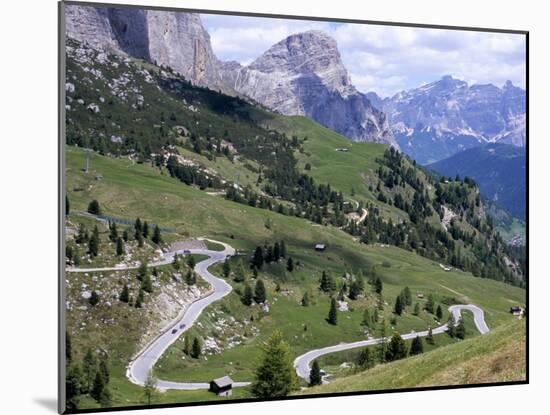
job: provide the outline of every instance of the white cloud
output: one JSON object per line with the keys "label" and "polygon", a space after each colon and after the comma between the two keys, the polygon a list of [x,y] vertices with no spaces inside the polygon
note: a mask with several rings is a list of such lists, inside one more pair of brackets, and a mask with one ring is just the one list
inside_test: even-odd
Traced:
{"label": "white cloud", "polygon": [[274,44],[292,34],[313,29],[322,30],[330,34],[337,42],[344,63],[355,86],[363,92],[374,91],[384,96],[391,95],[405,89],[410,89],[438,79],[448,74],[471,83],[491,83],[500,86],[508,79],[518,86],[525,87],[525,40],[523,35],[376,25],[348,24],[268,18],[202,15],[203,22],[211,37],[215,53],[221,60],[235,60],[247,65]]}

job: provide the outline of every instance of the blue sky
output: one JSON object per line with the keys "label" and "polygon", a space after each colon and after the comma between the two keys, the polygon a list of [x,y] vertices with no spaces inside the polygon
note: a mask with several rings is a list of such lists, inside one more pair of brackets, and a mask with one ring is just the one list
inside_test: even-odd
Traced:
{"label": "blue sky", "polygon": [[235,60],[245,65],[251,62],[271,46],[289,35],[312,29],[322,30],[330,34],[337,42],[344,64],[348,70],[353,84],[362,92],[374,91],[385,97],[439,79],[444,75],[450,75],[471,83],[492,83],[500,87],[508,80],[525,89],[525,43],[523,35],[445,30],[357,24],[347,24],[281,19],[212,15],[202,14],[201,18],[205,27],[211,36],[214,51],[221,60]]}

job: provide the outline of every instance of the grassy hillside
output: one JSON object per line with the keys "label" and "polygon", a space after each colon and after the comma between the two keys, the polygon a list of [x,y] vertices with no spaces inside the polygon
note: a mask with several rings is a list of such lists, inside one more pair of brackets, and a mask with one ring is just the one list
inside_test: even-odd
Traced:
{"label": "grassy hillside", "polygon": [[514,321],[497,328],[486,335],[467,340],[400,361],[377,366],[365,372],[335,380],[329,384],[307,389],[302,394],[331,393],[358,391],[369,391],[427,386],[473,384],[496,382],[521,381],[526,379],[526,360],[525,321]]}
{"label": "grassy hillside", "polygon": [[[355,273],[374,268],[384,283],[383,299],[387,302],[381,315],[387,322],[391,320],[393,300],[405,285],[414,293],[433,294],[437,303],[452,302],[472,302],[484,308],[489,326],[493,328],[510,321],[509,306],[524,303],[524,290],[491,280],[477,278],[459,271],[444,272],[437,263],[396,247],[360,244],[344,231],[331,226],[320,226],[302,219],[236,203],[183,184],[147,164],[137,164],[130,160],[92,155],[90,174],[83,173],[84,151],[70,147],[66,149],[67,169],[67,188],[72,210],[84,210],[91,199],[97,199],[106,214],[129,219],[138,217],[161,226],[176,228],[174,238],[185,239],[189,237],[206,236],[226,241],[248,254],[255,246],[279,240],[286,240],[288,252],[298,264],[294,272],[288,273],[282,263],[265,266],[258,275],[267,283],[270,312],[262,311],[259,306],[247,307],[240,302],[238,291],[242,289],[242,284],[231,281],[235,288],[233,293],[209,309],[190,333],[203,339],[214,336],[224,351],[196,361],[182,359],[182,339],[169,349],[157,367],[158,376],[180,380],[203,380],[229,373],[237,379],[250,380],[259,350],[258,345],[276,328],[281,329],[296,356],[309,348],[333,344],[335,339],[345,341],[362,340],[365,336],[361,323],[363,309],[376,306],[376,298],[368,286],[366,296],[357,300],[348,300],[350,311],[341,313],[339,326],[329,326],[324,319],[328,310],[329,296],[318,292],[319,277],[322,270],[330,271],[342,285],[340,277],[344,271]],[[129,384],[125,377],[125,366],[138,347],[130,341],[120,342],[109,341],[109,336],[80,337],[78,331],[74,331],[76,353],[81,356],[85,345],[109,351],[114,358],[112,365],[113,399],[116,406],[143,402],[139,388]],[[409,309],[397,319],[393,330],[404,332],[421,329],[435,323],[432,315],[425,312],[415,317]],[[209,393],[169,391],[158,396],[156,402],[167,402],[217,398]],[[125,324],[126,340],[139,338],[142,332],[139,325]],[[222,319],[235,318],[235,324],[220,333],[217,327]],[[94,309],[85,317],[89,324],[100,321],[103,316]],[[311,296],[311,307],[300,307],[300,299],[306,290]],[[311,248],[320,241],[328,244],[328,251],[318,254]],[[236,337],[241,343],[233,347],[227,345]],[[249,396],[246,389],[238,391],[238,396]],[[245,325],[252,315],[255,322],[251,325]],[[139,317],[130,312],[130,321]],[[246,258],[232,259],[233,269],[237,260]],[[105,275],[101,278],[121,278]],[[275,292],[278,283],[282,291]],[[75,318],[75,328],[81,322]],[[115,331],[122,327],[115,325]]]}

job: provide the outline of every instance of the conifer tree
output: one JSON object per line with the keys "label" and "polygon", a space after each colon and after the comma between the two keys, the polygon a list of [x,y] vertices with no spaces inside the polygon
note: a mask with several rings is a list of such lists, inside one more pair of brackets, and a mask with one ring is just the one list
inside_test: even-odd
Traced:
{"label": "conifer tree", "polygon": [[418,336],[417,336],[411,341],[410,351],[409,353],[411,356],[423,353],[423,344],[422,339]]}
{"label": "conifer tree", "polygon": [[434,298],[432,294],[431,293],[428,297],[425,307],[426,311],[432,314],[434,314],[435,309],[435,305]]}
{"label": "conifer tree", "polygon": [[414,312],[412,313],[416,316],[419,316],[420,312],[420,304],[417,302],[416,301],[414,308]]}
{"label": "conifer tree", "polygon": [[411,306],[412,304],[412,296],[410,288],[407,286],[406,286],[403,291],[404,300],[404,306]]}
{"label": "conifer tree", "polygon": [[225,260],[222,267],[222,275],[226,278],[228,278],[230,275],[231,271],[231,267],[229,261]]}
{"label": "conifer tree", "polygon": [[262,280],[258,279],[256,282],[254,292],[254,300],[255,302],[260,304],[265,302],[266,300],[266,291],[265,286]]}
{"label": "conifer tree", "polygon": [[464,339],[466,334],[464,322],[463,318],[460,318],[456,327],[455,333],[457,338],[462,339]]}
{"label": "conifer tree", "polygon": [[91,349],[88,348],[85,355],[83,359],[83,365],[82,365],[85,382],[85,386],[83,387],[83,391],[86,392],[91,391],[96,370],[96,361]]}
{"label": "conifer tree", "polygon": [[153,377],[152,371],[150,371],[144,384],[144,387],[143,392],[146,399],[148,405],[150,406],[152,401],[154,398],[156,394],[157,390],[156,386],[157,382],[157,379]]}
{"label": "conifer tree", "polygon": [[116,241],[116,252],[117,256],[120,256],[124,254],[124,244],[122,238],[118,237]]}
{"label": "conifer tree", "polygon": [[337,325],[337,316],[338,312],[337,307],[337,303],[335,298],[331,298],[330,307],[327,319],[328,323],[332,324],[333,325]]}
{"label": "conifer tree", "polygon": [[118,233],[117,226],[115,222],[109,222],[109,232],[110,230],[109,236],[109,240],[112,242],[116,242],[118,238]]}
{"label": "conifer tree", "polygon": [[149,226],[147,221],[144,221],[142,227],[142,233],[144,238],[147,239],[149,236]]}
{"label": "conifer tree", "polygon": [[441,306],[442,305],[438,305],[436,311],[436,316],[438,320],[441,320],[443,316],[443,312]]}
{"label": "conifer tree", "polygon": [[88,300],[89,304],[92,306],[94,306],[98,304],[99,302],[99,296],[95,290],[93,290],[89,299]]}
{"label": "conifer tree", "polygon": [[383,284],[381,279],[379,278],[381,277],[376,277],[375,282],[375,291],[376,293],[381,294],[383,289]]}
{"label": "conifer tree", "polygon": [[138,235],[142,237],[143,237],[143,232],[142,223],[139,217],[135,220],[134,227],[135,232],[134,235],[134,239],[138,240]]}
{"label": "conifer tree", "polygon": [[95,215],[100,215],[101,213],[101,209],[98,201],[94,199],[94,200],[91,201],[88,206],[88,213]]}
{"label": "conifer tree", "polygon": [[100,372],[98,371],[97,370],[96,374],[90,394],[98,403],[101,398],[101,395],[105,386],[103,378]]}
{"label": "conifer tree", "polygon": [[189,268],[194,269],[196,264],[196,262],[194,256],[190,255],[187,260],[187,264]]}
{"label": "conifer tree", "polygon": [[184,344],[183,351],[186,355],[190,356],[191,352],[192,344],[189,334],[186,334],[186,335],[184,339]]}
{"label": "conifer tree", "polygon": [[252,305],[253,299],[253,294],[252,289],[249,284],[246,284],[244,288],[244,292],[241,298],[241,302],[245,305],[249,306]]}
{"label": "conifer tree", "polygon": [[392,337],[388,345],[388,348],[386,354],[386,361],[392,361],[401,359],[407,356],[408,351],[406,342],[403,339],[397,332]]}
{"label": "conifer tree", "polygon": [[92,257],[96,257],[98,255],[99,251],[99,231],[97,225],[94,228],[92,235],[89,240],[88,245],[88,252]]}
{"label": "conifer tree", "polygon": [[447,334],[451,337],[453,338],[456,337],[456,322],[454,318],[454,315],[451,313],[449,317],[449,319],[447,323]]}
{"label": "conifer tree", "polygon": [[319,364],[317,360],[314,360],[310,371],[309,382],[309,386],[314,386],[323,384],[322,383],[322,379]]}
{"label": "conifer tree", "polygon": [[147,273],[143,278],[143,280],[141,284],[141,289],[146,292],[151,293],[153,292],[153,287],[151,278],[149,274]]}
{"label": "conifer tree", "polygon": [[142,282],[144,279],[146,275],[148,275],[149,272],[147,263],[145,260],[141,262],[137,272],[137,279]]}
{"label": "conifer tree", "polygon": [[293,364],[293,356],[289,346],[284,340],[281,332],[275,331],[268,340],[266,345],[263,348],[263,356],[259,365],[255,371],[255,379],[252,385],[252,393],[259,398],[273,398],[282,397],[287,395],[294,390],[298,388],[298,384],[295,371]]}
{"label": "conifer tree", "polygon": [[287,262],[286,268],[288,272],[293,272],[294,268],[294,263],[292,257],[288,257]]}
{"label": "conifer tree", "polygon": [[196,337],[195,337],[192,344],[191,353],[191,357],[195,358],[196,360],[201,354],[201,345],[199,339]]}
{"label": "conifer tree", "polygon": [[365,309],[363,314],[362,325],[370,329],[373,324],[373,320],[370,314],[368,309]]}
{"label": "conifer tree", "polygon": [[161,231],[158,225],[155,225],[154,232],[153,230],[152,242],[158,245],[162,243],[162,238]]}
{"label": "conifer tree", "polygon": [[135,303],[135,307],[137,308],[141,308],[144,300],[144,291],[141,289],[140,288],[138,296]]}
{"label": "conifer tree", "polygon": [[283,239],[280,243],[280,256],[284,258],[285,258],[287,253],[286,250],[286,245]]}
{"label": "conifer tree", "polygon": [[395,314],[401,316],[403,312],[402,296],[400,295],[398,295],[395,301],[394,310]]}
{"label": "conifer tree", "polygon": [[129,292],[128,285],[124,285],[123,289],[119,297],[119,299],[121,302],[128,303],[129,301]]}
{"label": "conifer tree", "polygon": [[301,303],[302,306],[307,307],[310,305],[309,295],[308,292],[305,292],[302,298]]}
{"label": "conifer tree", "polygon": [[369,348],[365,347],[360,353],[358,356],[357,361],[357,366],[358,366],[362,369],[367,369],[371,368],[374,364],[374,361]]}
{"label": "conifer tree", "polygon": [[123,232],[122,237],[124,241],[124,242],[128,242],[129,238],[128,230],[126,228]]}

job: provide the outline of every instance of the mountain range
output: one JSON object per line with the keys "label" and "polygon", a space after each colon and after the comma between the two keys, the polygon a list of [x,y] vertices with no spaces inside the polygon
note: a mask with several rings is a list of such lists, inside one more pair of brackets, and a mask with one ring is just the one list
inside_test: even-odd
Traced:
{"label": "mountain range", "polygon": [[238,95],[285,115],[304,115],[352,140],[380,142],[402,150],[421,164],[429,164],[446,158],[466,149],[493,143],[513,144],[520,147],[525,145],[526,103],[524,90],[507,82],[502,88],[492,85],[471,85],[447,75],[438,81],[384,99],[372,92],[364,94],[355,88],[343,63],[335,40],[322,31],[309,31],[291,35],[277,43],[245,67],[236,61],[223,62],[215,56],[208,33],[203,26],[199,14],[183,12],[147,10],[132,8],[109,8],[67,5],[66,10],[66,32],[69,37],[97,48],[113,49],[175,71],[194,84],[233,95]]}
{"label": "mountain range", "polygon": [[408,91],[400,92],[389,98],[382,99],[374,93],[367,93],[368,97],[374,105],[385,112],[388,116],[392,131],[403,151],[422,164],[428,164],[448,157],[460,151],[489,143],[511,144],[520,147],[525,146],[526,136],[526,95],[524,90],[507,81],[502,88],[490,84],[482,85],[469,85],[465,82],[448,75],[439,80]]}
{"label": "mountain range", "polygon": [[445,176],[452,177],[458,175],[463,178],[467,176],[475,180],[484,196],[517,218],[524,220],[526,212],[526,155],[522,148],[507,144],[487,144],[487,145],[466,150],[428,166],[431,169]]}

